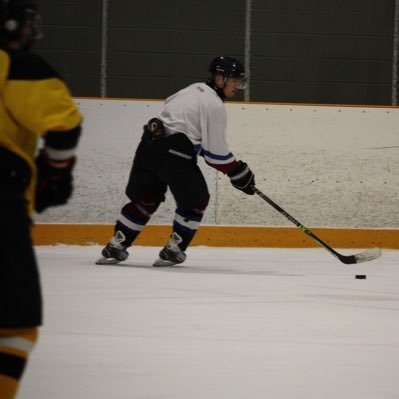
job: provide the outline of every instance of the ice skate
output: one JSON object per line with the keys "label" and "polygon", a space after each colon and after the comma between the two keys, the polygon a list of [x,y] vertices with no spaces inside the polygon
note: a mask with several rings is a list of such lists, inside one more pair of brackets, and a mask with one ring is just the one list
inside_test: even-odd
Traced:
{"label": "ice skate", "polygon": [[186,260],[186,254],[179,248],[178,244],[182,242],[182,238],[176,233],[173,233],[169,241],[165,247],[161,250],[159,254],[159,258],[153,263],[153,266],[158,267],[167,266],[171,266],[182,263]]}
{"label": "ice skate", "polygon": [[117,264],[127,259],[129,255],[126,249],[127,247],[121,244],[125,239],[124,233],[117,231],[114,237],[110,240],[106,246],[102,251],[102,257],[97,260],[95,264],[102,265],[108,265]]}

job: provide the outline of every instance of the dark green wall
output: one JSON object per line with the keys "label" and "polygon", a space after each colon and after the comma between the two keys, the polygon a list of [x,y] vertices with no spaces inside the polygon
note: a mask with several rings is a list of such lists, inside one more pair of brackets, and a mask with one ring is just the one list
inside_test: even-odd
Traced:
{"label": "dark green wall", "polygon": [[298,102],[370,104],[389,104],[391,100],[394,10],[394,0],[345,0],[265,1],[257,0],[253,11],[252,72],[251,92],[253,100],[287,101]]}
{"label": "dark green wall", "polygon": [[213,57],[220,54],[230,54],[243,59],[244,43],[244,25],[245,17],[242,6],[243,2],[238,0],[232,1],[177,0],[171,1],[159,0],[135,1],[109,0],[109,75],[108,96],[117,97],[162,98],[191,83],[206,78],[208,64]]}
{"label": "dark green wall", "polygon": [[[394,0],[252,0],[251,62],[250,101],[367,104],[391,104],[394,7]],[[107,97],[148,98],[164,98],[189,83],[206,79],[208,63],[214,56],[224,54],[244,60],[245,48],[245,0],[146,0],[108,0],[108,32],[106,88]],[[45,38],[37,45],[37,51],[48,58],[67,80],[75,96],[101,96],[102,0],[42,0],[40,2]]]}
{"label": "dark green wall", "polygon": [[101,41],[101,0],[38,0],[42,17],[44,36],[37,44],[36,50],[47,58],[57,69],[68,83],[74,95],[79,96],[99,96],[100,92]]}

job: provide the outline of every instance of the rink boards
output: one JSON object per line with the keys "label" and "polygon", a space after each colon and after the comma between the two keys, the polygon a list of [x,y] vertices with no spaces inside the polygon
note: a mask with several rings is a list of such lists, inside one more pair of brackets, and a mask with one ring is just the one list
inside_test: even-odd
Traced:
{"label": "rink boards", "polygon": [[[192,243],[195,246],[230,247],[265,247],[288,248],[306,248],[319,246],[298,228],[281,227],[235,226],[201,226]],[[33,229],[34,245],[48,245],[61,244],[78,245],[105,244],[113,234],[113,225],[95,224],[38,224]],[[311,231],[328,244],[337,248],[368,248],[377,247],[393,249],[399,249],[399,231],[392,229],[347,229],[325,228],[315,228]],[[163,246],[171,232],[171,227],[167,225],[147,225],[134,244],[145,246]]]}
{"label": "rink boards", "polygon": [[[395,249],[399,247],[399,219],[398,214],[399,188],[399,107],[326,106],[306,104],[227,103],[228,121],[227,132],[230,148],[237,158],[246,161],[255,173],[257,187],[327,243],[338,248],[366,248],[376,246]],[[75,99],[84,116],[84,127],[78,153],[73,197],[66,206],[52,208],[35,217],[34,240],[38,245],[62,243],[70,244],[105,243],[112,234],[112,225],[118,217],[121,208],[128,200],[124,193],[133,156],[142,133],[142,127],[150,117],[157,116],[162,108],[162,101],[118,99]],[[207,182],[211,198],[193,245],[258,247],[309,247],[317,245],[277,211],[256,196],[247,196],[232,187],[227,177],[211,168],[200,157],[199,164]],[[170,232],[175,210],[175,203],[169,193],[136,243],[143,245],[163,245]]]}

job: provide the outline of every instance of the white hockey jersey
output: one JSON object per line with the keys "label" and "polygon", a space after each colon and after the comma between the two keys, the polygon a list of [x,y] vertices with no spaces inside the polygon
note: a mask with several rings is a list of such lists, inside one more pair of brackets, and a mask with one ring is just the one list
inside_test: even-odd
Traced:
{"label": "white hockey jersey", "polygon": [[234,156],[230,151],[226,139],[226,127],[227,115],[224,103],[213,89],[204,83],[195,83],[179,91],[166,99],[164,107],[159,117],[165,125],[165,131],[167,136],[179,132],[186,134],[193,144],[196,150],[197,154],[201,153],[208,164],[224,173],[229,172],[235,166],[235,160]]}

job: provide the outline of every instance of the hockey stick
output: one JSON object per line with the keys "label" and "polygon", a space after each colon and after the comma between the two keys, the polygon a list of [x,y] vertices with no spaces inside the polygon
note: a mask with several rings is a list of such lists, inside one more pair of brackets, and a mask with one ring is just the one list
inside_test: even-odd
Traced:
{"label": "hockey stick", "polygon": [[357,254],[347,256],[340,254],[319,238],[283,209],[267,196],[258,189],[254,187],[254,192],[294,224],[302,231],[323,247],[342,262],[345,264],[353,264],[365,262],[373,260],[381,256],[382,252],[380,248],[373,248]]}

